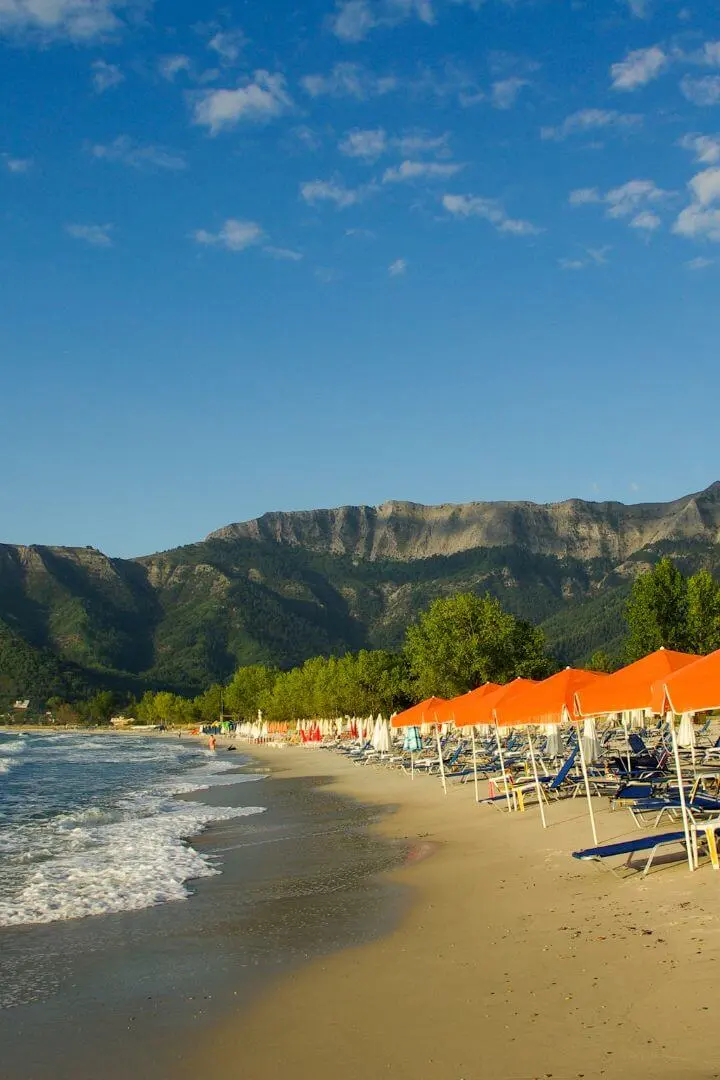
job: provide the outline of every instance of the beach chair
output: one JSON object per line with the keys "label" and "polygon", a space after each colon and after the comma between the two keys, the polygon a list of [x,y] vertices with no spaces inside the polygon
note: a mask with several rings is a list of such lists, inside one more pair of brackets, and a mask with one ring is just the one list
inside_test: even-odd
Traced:
{"label": "beach chair", "polygon": [[[599,863],[606,859],[624,855],[628,856],[624,865],[625,869],[633,869],[632,859],[635,854],[650,852],[641,875],[645,876],[648,872],[658,851],[667,847],[680,844],[685,847],[685,835],[683,831],[663,833],[640,837],[631,840],[608,844],[573,852],[572,857],[579,860],[591,860]],[[614,868],[608,867],[615,874]]]}

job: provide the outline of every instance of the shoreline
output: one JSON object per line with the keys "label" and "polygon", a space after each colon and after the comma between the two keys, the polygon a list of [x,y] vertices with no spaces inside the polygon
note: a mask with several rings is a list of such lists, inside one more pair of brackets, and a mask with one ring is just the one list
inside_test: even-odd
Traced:
{"label": "shoreline", "polygon": [[399,862],[404,853],[396,844],[379,845],[367,826],[378,817],[375,809],[341,798],[310,781],[279,777],[269,790],[269,773],[241,749],[232,755],[221,751],[217,758],[233,766],[234,781],[173,796],[182,801],[237,807],[263,805],[263,814],[220,819],[187,840],[188,845],[218,864],[219,875],[189,880],[189,899],[77,919],[3,927],[0,932],[10,1007],[0,1011],[0,1040],[3,1044],[3,1079],[20,1080],[95,1080],[100,1073],[109,1080],[164,1080],[179,1073],[195,1047],[230,1010],[248,1008],[261,993],[308,960],[371,938],[397,922],[406,897],[388,884],[380,871]]}
{"label": "shoreline", "polygon": [[[705,867],[691,877],[681,863],[644,878],[623,880],[571,859],[570,851],[589,842],[587,816],[582,800],[552,803],[548,812],[550,829],[542,831],[536,809],[509,817],[493,808],[475,805],[471,785],[451,787],[446,798],[436,780],[353,764],[331,751],[236,744],[256,763],[273,766],[270,778],[317,778],[332,791],[365,804],[396,808],[371,826],[378,836],[410,844],[411,859],[382,876],[410,890],[410,902],[397,928],[375,940],[315,959],[275,981],[251,1006],[219,1020],[181,1076],[227,1080],[241,1073],[263,1080],[280,1075],[330,1080],[341,1070],[345,1080],[363,1080],[388,1073],[402,1080],[478,1080],[490,1073],[499,1080],[590,1077],[680,1080],[720,1077],[711,1011],[720,959],[716,877]],[[598,812],[602,840],[631,832],[628,814]]]}

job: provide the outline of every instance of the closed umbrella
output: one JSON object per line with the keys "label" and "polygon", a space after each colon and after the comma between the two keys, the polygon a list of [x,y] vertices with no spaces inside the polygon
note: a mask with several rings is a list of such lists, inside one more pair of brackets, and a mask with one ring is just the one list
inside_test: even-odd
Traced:
{"label": "closed umbrella", "polygon": [[414,755],[422,749],[422,741],[420,732],[417,726],[413,726],[406,729],[403,745],[403,750],[410,753],[411,765],[411,778],[414,779]]}
{"label": "closed umbrella", "polygon": [[695,750],[696,742],[695,729],[693,724],[694,714],[690,712],[686,712],[682,714],[680,723],[677,734],[677,742],[679,747],[685,748],[689,748],[691,752],[693,775],[696,776],[696,757]]}
{"label": "closed umbrella", "polygon": [[547,725],[546,730],[547,740],[545,753],[548,758],[558,758],[562,756],[564,750],[562,738],[559,725]]}
{"label": "closed umbrella", "polygon": [[586,764],[592,764],[598,761],[602,755],[602,749],[598,739],[594,717],[588,717],[585,719],[582,736],[582,746]]}
{"label": "closed umbrella", "polygon": [[693,713],[687,712],[682,714],[677,734],[677,740],[679,747],[686,748],[694,748],[696,744],[695,732],[693,724]]}
{"label": "closed umbrella", "polygon": [[388,753],[391,745],[390,738],[390,733],[388,725],[382,717],[378,714],[377,723],[377,737],[375,743],[375,749],[382,755]]}

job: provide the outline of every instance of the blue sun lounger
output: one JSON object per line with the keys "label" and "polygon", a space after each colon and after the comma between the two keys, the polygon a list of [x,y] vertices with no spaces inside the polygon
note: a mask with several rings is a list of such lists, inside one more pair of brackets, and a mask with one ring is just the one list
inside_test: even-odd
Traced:
{"label": "blue sun lounger", "polygon": [[599,861],[616,856],[627,855],[626,868],[632,868],[632,858],[636,853],[649,852],[649,856],[642,872],[643,876],[647,874],[659,849],[673,844],[685,844],[685,835],[682,830],[668,833],[651,835],[612,844],[608,844],[573,852],[572,857],[579,860],[586,860]]}

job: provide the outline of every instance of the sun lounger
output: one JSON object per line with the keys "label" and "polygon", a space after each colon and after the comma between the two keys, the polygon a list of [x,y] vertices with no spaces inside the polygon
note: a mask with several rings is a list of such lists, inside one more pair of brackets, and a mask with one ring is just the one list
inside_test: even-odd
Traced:
{"label": "sun lounger", "polygon": [[572,857],[579,860],[591,860],[599,862],[605,859],[623,855],[627,855],[626,868],[632,868],[632,858],[636,853],[650,852],[642,872],[643,876],[647,874],[658,850],[676,844],[685,845],[685,835],[683,831],[676,831],[662,834],[655,834],[612,844],[608,844],[573,852]]}

